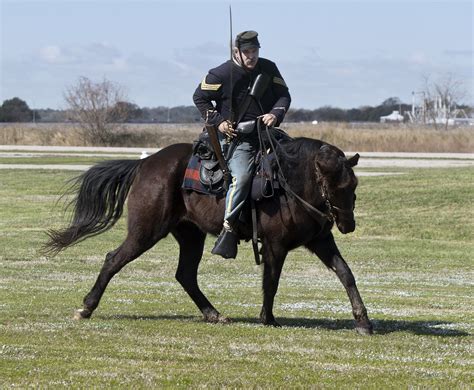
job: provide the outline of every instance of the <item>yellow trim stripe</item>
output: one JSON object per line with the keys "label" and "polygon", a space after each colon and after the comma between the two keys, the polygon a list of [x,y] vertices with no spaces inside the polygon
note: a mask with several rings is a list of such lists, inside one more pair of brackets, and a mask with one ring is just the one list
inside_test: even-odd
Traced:
{"label": "yellow trim stripe", "polygon": [[201,83],[201,90],[205,90],[216,91],[220,88],[222,84],[210,84],[206,83],[206,79],[204,78]]}
{"label": "yellow trim stripe", "polygon": [[228,206],[226,212],[228,215],[232,210],[232,203],[233,197],[237,187],[237,179],[238,178],[234,177],[232,179],[232,190],[229,196]]}
{"label": "yellow trim stripe", "polygon": [[287,86],[284,80],[283,79],[278,77],[274,77],[273,80],[274,83],[281,85],[285,87],[287,87]]}

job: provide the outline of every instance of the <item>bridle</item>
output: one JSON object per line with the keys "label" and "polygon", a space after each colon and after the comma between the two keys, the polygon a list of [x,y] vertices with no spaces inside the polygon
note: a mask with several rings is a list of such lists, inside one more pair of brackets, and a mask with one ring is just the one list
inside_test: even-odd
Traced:
{"label": "bridle", "polygon": [[[321,227],[321,232],[327,223],[334,223],[335,219],[335,211],[339,214],[351,215],[353,213],[353,209],[343,209],[332,204],[329,196],[329,192],[327,187],[327,183],[318,166],[316,164],[316,179],[320,189],[320,193],[323,200],[321,204],[324,204],[326,210],[323,212],[306,201],[292,190],[284,175],[273,141],[277,142],[273,135],[270,132],[268,127],[264,125],[272,150],[275,150],[275,159],[278,166],[278,173],[279,181],[284,190],[300,204],[308,213],[312,218],[318,222]],[[260,131],[261,122],[259,119],[257,122],[258,131]]]}
{"label": "bridle", "polygon": [[[329,191],[327,186],[327,182],[324,178],[319,168],[316,164],[316,180],[319,186],[321,196],[334,222],[335,218],[334,210],[339,214],[350,216],[353,214],[355,203],[352,209],[344,209],[334,205],[331,201],[329,195]],[[355,198],[355,193],[354,196]]]}

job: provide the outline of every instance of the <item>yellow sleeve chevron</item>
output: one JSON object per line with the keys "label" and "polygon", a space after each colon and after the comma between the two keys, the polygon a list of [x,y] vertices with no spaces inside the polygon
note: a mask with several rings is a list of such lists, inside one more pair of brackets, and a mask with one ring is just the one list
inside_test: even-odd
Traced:
{"label": "yellow sleeve chevron", "polygon": [[210,84],[206,83],[206,78],[204,78],[201,83],[201,90],[216,91],[220,88],[222,84]]}
{"label": "yellow sleeve chevron", "polygon": [[277,84],[281,85],[285,87],[287,87],[286,83],[285,82],[282,78],[277,77],[273,77],[273,82]]}

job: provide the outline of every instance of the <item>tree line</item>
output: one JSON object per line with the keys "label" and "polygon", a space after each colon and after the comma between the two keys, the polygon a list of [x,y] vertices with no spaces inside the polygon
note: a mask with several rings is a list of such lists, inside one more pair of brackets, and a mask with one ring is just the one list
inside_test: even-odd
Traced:
{"label": "tree line", "polygon": [[[329,106],[325,106],[314,109],[306,109],[290,108],[284,122],[336,121],[341,122],[379,122],[381,116],[387,115],[396,110],[403,112],[411,110],[411,105],[401,102],[397,97],[390,97],[377,106],[365,106],[357,108],[345,109]],[[192,123],[201,121],[200,113],[195,106],[183,106],[167,107],[163,106],[153,107],[142,107],[126,101],[119,101],[115,105],[116,120],[123,123]],[[24,100],[15,97],[4,101],[0,108],[0,122],[41,122],[45,123],[58,122],[67,122],[76,121],[70,109],[64,110],[36,108],[32,109]]]}

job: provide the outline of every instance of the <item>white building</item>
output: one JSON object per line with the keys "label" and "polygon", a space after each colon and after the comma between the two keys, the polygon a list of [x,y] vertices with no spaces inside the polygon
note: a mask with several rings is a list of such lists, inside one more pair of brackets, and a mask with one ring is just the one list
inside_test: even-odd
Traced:
{"label": "white building", "polygon": [[386,116],[382,116],[380,117],[380,121],[381,123],[396,122],[403,122],[404,118],[403,115],[401,115],[397,109],[390,114]]}

